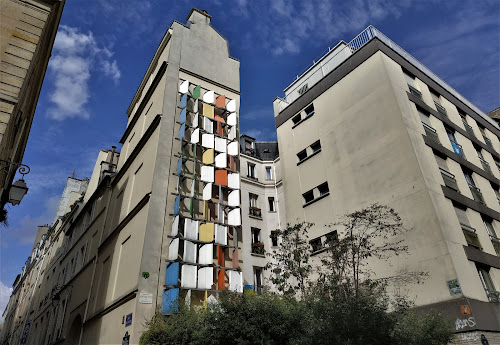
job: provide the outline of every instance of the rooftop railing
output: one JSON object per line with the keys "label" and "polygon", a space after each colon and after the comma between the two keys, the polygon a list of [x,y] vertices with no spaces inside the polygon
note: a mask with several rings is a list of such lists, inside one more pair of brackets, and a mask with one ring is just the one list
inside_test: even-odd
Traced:
{"label": "rooftop railing", "polygon": [[[301,96],[297,91],[307,83],[309,89],[333,69],[339,65],[355,52],[365,45],[375,37],[376,37],[417,68],[436,82],[447,91],[467,106],[473,110],[495,127],[498,128],[497,124],[458,92],[424,65],[377,29],[370,25],[342,48],[338,50],[335,54],[331,54],[342,42],[332,48],[331,46],[317,59],[300,74],[295,78],[294,82],[285,89],[287,95],[284,99],[278,98],[280,112]],[[335,65],[325,69],[323,67],[329,64],[336,57],[341,57],[344,55],[343,59]],[[308,75],[315,67],[321,67],[316,71]]]}

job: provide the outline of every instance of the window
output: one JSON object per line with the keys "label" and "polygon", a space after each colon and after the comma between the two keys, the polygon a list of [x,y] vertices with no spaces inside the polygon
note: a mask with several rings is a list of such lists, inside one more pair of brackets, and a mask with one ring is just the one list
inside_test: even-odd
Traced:
{"label": "window", "polygon": [[258,195],[251,193],[249,193],[249,206],[250,204],[249,211],[249,215],[252,216],[262,218],[261,209],[257,207],[258,203]]}
{"label": "window", "polygon": [[328,246],[333,246],[338,240],[338,235],[337,230],[335,230],[327,234],[326,235],[325,245]]}
{"label": "window", "polygon": [[463,152],[462,147],[457,141],[454,132],[448,129],[446,129],[448,137],[452,146],[454,152],[459,155],[463,157],[464,157],[464,153]]}
{"label": "window", "polygon": [[303,150],[297,154],[297,159],[298,157],[299,162],[305,159],[306,157],[307,159],[307,155],[306,150]]}
{"label": "window", "polygon": [[264,255],[265,251],[264,249],[264,245],[261,241],[261,230],[257,228],[251,228],[252,240],[252,248],[251,252],[254,254]]}
{"label": "window", "polygon": [[322,245],[321,238],[317,238],[310,241],[310,243],[312,248],[312,252],[314,252],[318,251],[322,249]]}
{"label": "window", "polygon": [[254,267],[254,288],[255,292],[259,293],[262,291],[263,287],[262,268],[260,267]]}
{"label": "window", "polygon": [[483,222],[487,231],[487,232],[491,239],[491,237],[498,239],[498,237],[491,221],[485,220],[483,218]]}
{"label": "window", "polygon": [[456,205],[454,205],[455,210],[461,227],[468,246],[481,250],[481,246],[478,237],[476,233],[476,229],[472,228],[469,222],[469,220],[465,209]]}
{"label": "window", "polygon": [[305,93],[308,89],[308,85],[307,83],[298,89],[298,93],[301,95]]}
{"label": "window", "polygon": [[292,123],[293,121],[294,125],[298,124],[301,121],[302,117],[301,119],[301,114],[299,114],[297,115],[292,118]]}
{"label": "window", "polygon": [[272,172],[271,167],[265,167],[266,173],[266,180],[272,180]]}
{"label": "window", "polygon": [[247,177],[254,178],[255,180],[256,176],[256,173],[255,164],[249,163],[247,163]]}
{"label": "window", "polygon": [[315,153],[321,150],[321,145],[319,139],[318,141],[314,143],[310,146],[312,150],[313,153]]}
{"label": "window", "polygon": [[314,107],[312,103],[310,106],[309,104],[309,106],[305,108],[306,117],[308,117],[314,115]]}
{"label": "window", "polygon": [[499,302],[500,300],[500,294],[495,289],[495,287],[491,278],[489,271],[490,267],[488,267],[476,264],[476,268],[477,268],[480,279],[487,296],[488,296],[489,301],[494,302]]}
{"label": "window", "polygon": [[257,207],[257,205],[258,195],[251,193],[249,193],[249,201],[250,207]]}
{"label": "window", "polygon": [[308,203],[314,200],[314,194],[312,189],[311,191],[309,191],[303,194],[304,202],[304,203]]}
{"label": "window", "polygon": [[320,191],[320,196],[322,196],[330,192],[329,191],[328,183],[326,182],[324,183],[319,186],[318,187],[319,193]]}
{"label": "window", "polygon": [[278,238],[277,231],[271,231],[271,236],[270,234],[271,242],[273,247],[277,247],[278,245]]}
{"label": "window", "polygon": [[275,209],[275,201],[274,197],[268,197],[269,211],[269,212],[273,212],[277,211]]}
{"label": "window", "polygon": [[473,179],[471,173],[467,172],[464,172],[464,176],[466,180],[466,181],[469,185],[470,186],[474,186],[475,188],[475,184]]}

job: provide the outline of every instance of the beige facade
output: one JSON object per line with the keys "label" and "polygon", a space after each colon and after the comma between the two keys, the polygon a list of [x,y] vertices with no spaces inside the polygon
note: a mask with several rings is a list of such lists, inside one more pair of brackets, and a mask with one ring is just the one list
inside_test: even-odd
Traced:
{"label": "beige facade", "polygon": [[[0,0],[0,160],[16,163],[22,163],[23,157],[38,99],[65,1],[51,0]],[[19,165],[15,164],[8,165],[3,161],[1,166],[9,168],[0,171],[0,206],[4,206],[9,200],[9,189],[12,183]]]}
{"label": "beige facade", "polygon": [[[120,344],[127,336],[130,344],[137,344],[145,323],[158,309],[170,313],[172,292],[176,290],[179,298],[195,304],[202,303],[222,289],[242,291],[242,259],[237,255],[242,245],[240,200],[234,200],[228,205],[227,194],[240,188],[238,130],[239,88],[239,62],[230,56],[227,41],[210,24],[210,15],[193,8],[184,24],[174,22],[165,34],[127,111],[128,119],[120,154],[114,150],[101,151],[85,194],[71,206],[71,210],[53,225],[40,245],[41,252],[20,281],[16,282],[13,295],[4,315],[6,321],[1,340],[2,344],[17,344],[25,336],[24,344]],[[214,193],[220,197],[217,201],[212,193],[205,199],[204,191],[209,179],[214,177],[199,172],[215,169]],[[187,253],[194,247],[198,251],[213,249],[212,256],[204,254],[205,265],[192,260]],[[199,224],[200,238],[187,240],[187,224]],[[169,266],[182,267],[173,284],[168,284]],[[215,143],[218,161],[207,162],[204,155]],[[215,242],[207,240],[210,231],[205,224],[215,224]],[[210,122],[214,132],[211,145],[206,139]],[[199,144],[194,143],[194,129],[201,130]],[[189,200],[196,205],[193,212],[189,211]],[[213,204],[220,212],[213,213]],[[175,247],[175,241],[185,244]]]}
{"label": "beige facade", "polygon": [[[500,217],[499,176],[500,128],[490,119],[409,55],[373,28],[369,28],[354,41],[330,52],[285,90],[286,99],[276,99],[274,105],[287,214],[317,224],[309,233],[312,239],[321,239],[328,230],[322,226],[332,223],[338,216],[377,203],[390,206],[398,212],[410,230],[404,240],[410,250],[408,257],[396,257],[388,262],[373,261],[371,265],[378,277],[392,276],[403,270],[425,271],[430,274],[423,284],[406,286],[409,296],[417,305],[440,309],[456,321],[456,332],[477,331],[500,332],[499,296],[500,284]],[[462,290],[450,290],[457,279]],[[461,312],[461,305],[471,310],[471,314]]]}

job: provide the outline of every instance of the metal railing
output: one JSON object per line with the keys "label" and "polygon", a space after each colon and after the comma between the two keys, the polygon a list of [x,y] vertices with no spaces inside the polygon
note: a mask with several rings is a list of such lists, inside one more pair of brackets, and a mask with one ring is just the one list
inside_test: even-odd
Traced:
{"label": "metal railing", "polygon": [[487,162],[483,159],[479,157],[479,159],[481,163],[484,170],[489,173],[492,174],[492,171],[490,166],[488,162]]}
{"label": "metal railing", "polygon": [[444,182],[446,186],[456,191],[459,191],[458,185],[457,183],[454,175],[442,169],[440,169],[441,174]]}
{"label": "metal railing", "polygon": [[412,94],[420,99],[422,99],[422,94],[419,90],[412,86],[408,84],[409,89],[411,94]]}
{"label": "metal railing", "polygon": [[[328,56],[332,50],[332,45],[317,59],[313,61],[312,65],[308,66],[304,72],[297,76],[292,84],[284,90],[289,90],[295,82],[297,85],[287,93],[286,99],[278,98],[279,102],[279,111],[283,110],[300,96],[296,91],[307,82],[309,89],[334,68],[330,68],[325,72],[320,67],[318,71],[322,74],[312,84],[311,75],[306,78],[302,78],[312,69],[319,64],[322,66],[327,64],[334,58],[342,53],[347,57],[341,61],[343,62],[353,53],[365,45],[375,37],[380,40],[414,66],[436,82],[447,91],[490,123],[497,129],[498,125],[482,111],[475,106],[453,88],[424,65],[377,29],[370,25],[335,54]],[[343,51],[348,49],[348,53]],[[297,82],[300,78],[301,82]]]}
{"label": "metal railing", "polygon": [[474,136],[475,136],[475,134],[472,127],[466,123],[465,122],[463,123],[465,128],[468,133]]}
{"label": "metal railing", "polygon": [[262,217],[262,213],[260,208],[254,207],[249,207],[249,215],[252,216],[261,218]]}
{"label": "metal railing", "polygon": [[447,112],[445,108],[439,103],[435,101],[434,102],[434,103],[438,112],[444,116],[447,117]]}
{"label": "metal railing", "polygon": [[489,235],[489,236],[492,242],[495,242],[500,244],[500,238],[497,237],[497,236],[490,234]]}
{"label": "metal railing", "polygon": [[440,143],[439,138],[435,129],[432,127],[423,122],[422,122],[426,135],[427,136],[432,140],[438,143]]}
{"label": "metal railing", "polygon": [[494,290],[486,289],[485,290],[487,295],[490,302],[496,302],[496,303],[500,302],[500,292]]}
{"label": "metal railing", "polygon": [[485,204],[484,201],[482,194],[480,190],[480,189],[473,185],[469,184],[469,187],[472,194],[474,200],[480,203]]}
{"label": "metal railing", "polygon": [[452,146],[454,152],[464,158],[465,158],[465,154],[464,153],[461,145],[454,141],[450,139],[450,142]]}
{"label": "metal railing", "polygon": [[493,148],[493,146],[491,140],[487,138],[483,135],[483,138],[487,146],[490,146],[488,147]]}
{"label": "metal railing", "polygon": [[477,236],[476,231],[477,230],[469,225],[462,223],[460,223],[462,230],[464,230],[471,233],[475,236]]}

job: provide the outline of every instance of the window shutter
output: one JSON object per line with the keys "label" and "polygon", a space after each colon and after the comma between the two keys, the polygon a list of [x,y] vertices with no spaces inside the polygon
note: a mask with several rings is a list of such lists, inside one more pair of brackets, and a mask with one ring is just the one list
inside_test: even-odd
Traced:
{"label": "window shutter", "polygon": [[458,218],[460,223],[465,225],[470,226],[470,225],[466,212],[466,210],[456,207],[454,207]]}
{"label": "window shutter", "polygon": [[431,127],[432,127],[429,117],[430,116],[428,116],[420,111],[418,111],[421,121],[427,125]]}
{"label": "window shutter", "polygon": [[448,172],[449,172],[449,169],[447,165],[446,160],[436,155],[435,157],[439,168]]}

